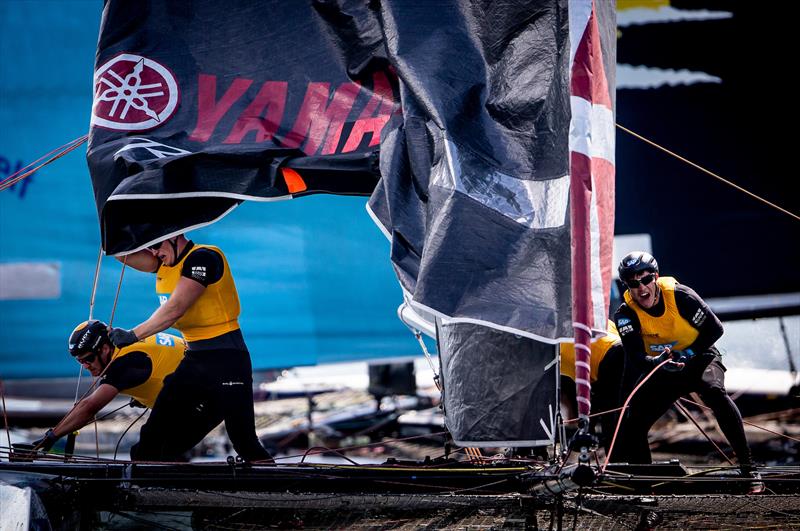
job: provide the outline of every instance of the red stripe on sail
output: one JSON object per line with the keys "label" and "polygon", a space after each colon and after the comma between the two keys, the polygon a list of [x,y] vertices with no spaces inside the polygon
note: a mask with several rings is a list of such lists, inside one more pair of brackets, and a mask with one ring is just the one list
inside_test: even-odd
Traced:
{"label": "red stripe on sail", "polygon": [[[599,221],[600,239],[599,253],[604,297],[604,308],[608,308],[610,304],[610,294],[612,278],[613,242],[615,215],[614,207],[615,187],[615,166],[605,159],[594,157],[592,161],[592,173],[594,181],[594,198],[596,203]],[[599,328],[600,323],[593,323]]]}
{"label": "red stripe on sail", "polygon": [[611,108],[612,106],[606,73],[604,68],[599,30],[593,2],[592,13],[575,55],[572,67],[571,94],[585,99],[593,103],[602,105]]}

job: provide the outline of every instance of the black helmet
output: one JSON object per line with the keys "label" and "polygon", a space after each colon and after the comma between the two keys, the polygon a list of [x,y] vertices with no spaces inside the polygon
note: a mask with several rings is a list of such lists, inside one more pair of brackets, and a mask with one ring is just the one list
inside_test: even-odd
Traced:
{"label": "black helmet", "polygon": [[109,343],[107,326],[104,322],[97,320],[92,320],[83,322],[76,326],[70,335],[69,339],[68,350],[72,356],[78,356],[90,352],[95,352],[104,344]]}
{"label": "black helmet", "polygon": [[623,281],[629,280],[639,273],[647,271],[655,273],[659,272],[658,264],[654,257],[648,253],[639,251],[635,251],[625,256],[621,261],[618,267],[619,278]]}

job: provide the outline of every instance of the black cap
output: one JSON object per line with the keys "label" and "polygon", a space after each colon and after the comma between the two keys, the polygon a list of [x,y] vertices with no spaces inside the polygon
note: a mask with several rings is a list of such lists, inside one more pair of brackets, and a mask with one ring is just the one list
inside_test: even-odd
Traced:
{"label": "black cap", "polygon": [[103,344],[108,343],[107,325],[103,322],[98,320],[85,321],[76,326],[70,335],[69,339],[68,350],[72,356],[79,356],[85,353],[93,352],[100,348]]}

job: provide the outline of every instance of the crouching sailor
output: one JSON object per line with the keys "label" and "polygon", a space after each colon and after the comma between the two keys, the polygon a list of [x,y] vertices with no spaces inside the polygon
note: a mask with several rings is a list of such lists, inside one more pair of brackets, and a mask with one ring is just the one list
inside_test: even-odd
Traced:
{"label": "crouching sailor", "polygon": [[139,443],[132,448],[131,455],[135,461],[176,461],[223,420],[235,452],[246,461],[271,461],[271,456],[261,444],[255,432],[251,360],[238,323],[240,308],[236,287],[226,258],[218,248],[194,243],[179,235],[127,256],[124,261],[137,270],[156,273],[156,291],[161,305],[148,319],[130,330],[113,328],[108,335],[116,347],[125,347],[171,327],[180,331],[188,345],[185,357],[176,370],[166,381],[147,422],[142,428]]}
{"label": "crouching sailor", "polygon": [[[598,414],[592,420],[599,418],[601,430],[600,443],[607,449],[610,443],[611,436],[617,423],[619,413],[613,410],[621,407],[621,394],[624,363],[624,351],[615,326],[610,320],[607,325],[607,335],[597,339],[591,343],[590,374],[592,410]],[[575,384],[575,348],[573,343],[562,343],[560,346],[561,402],[567,418],[576,418],[578,412]]]}
{"label": "crouching sailor", "polygon": [[90,395],[83,399],[52,429],[33,444],[35,448],[46,452],[50,450],[59,438],[81,428],[90,422],[96,414],[120,393],[131,397],[141,405],[152,408],[163,386],[164,379],[176,370],[184,355],[185,343],[181,338],[172,335],[160,333],[152,336],[141,342],[116,350],[108,338],[106,323],[96,320],[80,323],[69,336],[69,353],[96,378],[100,378],[96,388]]}
{"label": "crouching sailor", "polygon": [[[651,456],[648,441],[648,432],[657,419],[662,416],[679,397],[696,391],[713,412],[721,429],[734,451],[745,476],[757,479],[739,410],[726,391],[724,382],[725,368],[714,344],[723,334],[722,324],[708,306],[691,288],[680,284],[673,277],[660,277],[658,265],[654,257],[645,252],[633,252],[624,257],[618,268],[619,276],[628,288],[624,295],[625,302],[621,304],[615,315],[615,323],[623,343],[626,356],[626,381],[642,377],[660,363],[667,361],[644,385],[632,399],[618,439],[619,446],[613,457],[616,462],[651,463]],[[763,484],[754,481],[754,489],[763,489]]]}

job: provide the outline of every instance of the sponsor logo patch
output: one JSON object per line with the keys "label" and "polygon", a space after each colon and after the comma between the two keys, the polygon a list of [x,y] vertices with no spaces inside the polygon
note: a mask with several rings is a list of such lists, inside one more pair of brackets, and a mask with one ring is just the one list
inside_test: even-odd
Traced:
{"label": "sponsor logo patch", "polygon": [[165,66],[151,59],[135,54],[122,53],[109,60],[96,70],[94,78],[94,100],[91,121],[92,125],[119,131],[143,131],[160,126],[173,116],[178,104],[179,90],[174,76]]}
{"label": "sponsor logo patch", "polygon": [[622,317],[617,322],[617,323],[619,326],[623,326],[630,323],[632,321],[628,318]]}
{"label": "sponsor logo patch", "polygon": [[702,308],[699,308],[692,318],[691,321],[695,326],[700,326],[706,319],[707,315],[703,310]]}
{"label": "sponsor logo patch", "polygon": [[156,333],[156,341],[158,345],[167,346],[174,346],[175,344],[173,337],[167,334],[163,333]]}
{"label": "sponsor logo patch", "polygon": [[629,333],[633,331],[633,327],[629,324],[621,327],[618,329],[619,333],[623,335]]}
{"label": "sponsor logo patch", "polygon": [[661,344],[654,344],[649,346],[649,350],[652,352],[661,354],[659,353],[663,352],[667,347],[673,348],[672,347],[677,344],[677,341],[673,341],[673,342]]}
{"label": "sponsor logo patch", "polygon": [[202,280],[206,279],[206,266],[193,266],[191,269],[191,277],[195,279]]}

